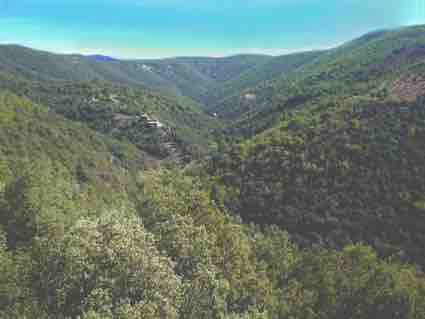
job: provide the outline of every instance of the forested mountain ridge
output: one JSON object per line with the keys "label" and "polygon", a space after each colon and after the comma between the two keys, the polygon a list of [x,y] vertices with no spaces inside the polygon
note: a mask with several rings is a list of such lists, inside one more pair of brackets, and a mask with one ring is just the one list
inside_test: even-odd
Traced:
{"label": "forested mountain ridge", "polygon": [[111,58],[98,58],[92,56],[55,54],[15,45],[0,45],[0,70],[11,75],[18,75],[29,80],[52,81],[91,81],[95,80],[135,87],[141,87],[164,93],[168,95],[189,97],[200,102],[207,91],[214,88],[218,83],[234,77],[251,68],[272,58],[264,55],[240,55],[222,58],[199,58],[193,57],[172,58],[157,60],[122,60]]}
{"label": "forested mountain ridge", "polygon": [[244,72],[273,59],[273,57],[264,55],[237,55],[233,56],[219,58],[197,57],[182,57],[158,60],[145,60],[135,61],[142,64],[142,68],[159,75],[179,85],[179,94],[191,97],[202,104],[206,103],[205,96],[211,91],[215,91],[215,88],[221,86],[221,83],[239,76]]}
{"label": "forested mountain ridge", "polygon": [[[208,92],[204,99],[208,109],[215,111],[219,111],[216,107],[229,97],[254,87],[258,85],[259,83],[273,79],[277,77],[283,77],[285,74],[293,72],[298,68],[311,61],[320,55],[323,51],[314,51],[310,52],[304,52],[274,57],[247,70],[235,77],[218,84],[216,88]],[[223,112],[222,117],[228,118],[232,118],[232,113]]]}
{"label": "forested mountain ridge", "polygon": [[372,249],[361,245],[349,246],[340,251],[324,250],[301,250],[291,243],[286,233],[274,227],[260,229],[242,224],[227,211],[207,180],[199,179],[196,165],[183,171],[160,169],[142,172],[144,158],[137,148],[118,142],[50,112],[46,108],[9,94],[0,96],[0,136],[2,140],[0,163],[0,312],[3,318],[124,318],[162,318],[167,319],[180,318],[273,319],[289,317],[300,318],[338,318],[342,315],[356,313],[362,318],[422,318],[425,313],[425,278],[413,267],[380,260]]}
{"label": "forested mountain ridge", "polygon": [[[32,81],[5,73],[0,73],[0,88],[7,90],[43,105],[71,120],[84,123],[93,129],[120,139],[126,139],[154,157],[165,158],[169,155],[183,157],[194,152],[205,152],[208,148],[208,140],[210,135],[220,130],[221,124],[213,117],[205,113],[194,103],[190,99],[169,97],[141,88],[134,88],[115,85],[100,81],[68,82],[42,81]],[[176,150],[175,154],[170,154],[168,145],[173,145],[172,149]]]}
{"label": "forested mountain ridge", "polygon": [[195,100],[212,112],[218,112],[224,120],[229,117],[235,118],[251,116],[259,110],[278,105],[282,108],[285,101],[301,97],[306,87],[312,86],[310,94],[306,94],[306,100],[310,100],[309,95],[315,96],[323,89],[336,86],[340,82],[340,86],[363,82],[347,94],[359,94],[359,89],[370,89],[366,85],[380,84],[397,71],[402,71],[420,61],[423,39],[423,25],[383,31],[373,32],[336,48],[322,51],[298,53],[274,57],[259,55],[240,55],[223,58],[186,57],[157,60],[135,60],[95,59],[89,56],[73,55],[62,55],[33,50],[18,46],[6,45],[0,46],[0,70],[11,75],[18,75],[29,80],[78,82],[95,80],[133,87],[146,88],[174,96],[182,96]]}
{"label": "forested mountain ridge", "polygon": [[316,245],[339,248],[350,243],[365,242],[373,246],[384,256],[398,255],[402,259],[424,265],[425,261],[422,248],[425,244],[422,230],[425,226],[424,204],[425,184],[424,146],[425,114],[422,99],[413,103],[385,102],[374,99],[355,99],[330,102],[307,111],[288,114],[278,127],[266,131],[230,150],[221,151],[214,156],[209,164],[212,175],[216,175],[227,190],[229,209],[239,215],[247,222],[266,225],[275,224],[288,231],[299,244],[306,247]]}
{"label": "forested mountain ridge", "polygon": [[[58,169],[58,179],[61,172],[67,171],[70,175],[78,177],[81,189],[86,187],[98,188],[100,197],[103,190],[107,199],[106,188],[118,192],[127,181],[129,186],[132,184],[128,181],[129,175],[122,173],[139,171],[149,166],[154,159],[130,143],[118,140],[96,132],[84,125],[70,121],[41,105],[37,105],[26,99],[18,97],[10,93],[2,92],[0,96],[0,159],[3,182],[20,174],[20,170],[33,164],[37,164],[46,169]],[[54,166],[49,168],[49,163]]]}
{"label": "forested mountain ridge", "polygon": [[[300,53],[286,57],[242,56],[220,59],[198,58],[177,58],[164,61],[120,61],[106,57],[58,56],[12,46],[0,60],[0,317],[8,319],[199,319],[377,319],[425,319],[424,233],[425,221],[425,137],[424,26],[373,33],[330,51]],[[192,99],[205,98],[222,84],[228,85],[219,94],[225,99],[206,111]],[[137,69],[152,75],[148,80],[133,76]],[[233,103],[242,97],[249,104]],[[163,84],[169,92],[159,93]],[[69,58],[77,59],[73,68]]]}
{"label": "forested mountain ridge", "polygon": [[312,245],[340,248],[350,243],[364,242],[374,247],[383,256],[393,256],[423,265],[425,261],[422,248],[425,244],[421,229],[425,226],[423,207],[425,156],[423,150],[425,82],[423,75],[425,56],[425,27],[417,26],[397,30],[374,32],[335,49],[323,53],[293,73],[266,83],[244,93],[254,96],[249,102],[237,103],[235,98],[232,111],[237,119],[230,126],[229,135],[249,137],[228,149],[223,143],[206,166],[219,182],[217,193],[224,186],[228,208],[246,221],[266,225],[275,224],[288,231],[298,244],[308,247]]}
{"label": "forested mountain ridge", "polygon": [[[252,135],[279,123],[280,116],[287,110],[307,108],[314,105],[323,104],[330,98],[342,99],[357,96],[378,96],[383,99],[402,99],[409,95],[408,101],[414,100],[421,93],[421,72],[423,65],[425,38],[425,26],[414,26],[395,30],[376,32],[365,36],[334,49],[323,52],[316,58],[290,73],[263,83],[256,87],[248,89],[229,98],[211,110],[225,117],[229,114],[237,120],[230,126],[245,135]],[[402,94],[399,87],[404,87]]]}

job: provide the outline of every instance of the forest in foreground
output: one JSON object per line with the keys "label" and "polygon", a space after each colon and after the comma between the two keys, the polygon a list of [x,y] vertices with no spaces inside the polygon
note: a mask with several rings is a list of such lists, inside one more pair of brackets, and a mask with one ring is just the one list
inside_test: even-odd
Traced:
{"label": "forest in foreground", "polygon": [[[148,61],[120,61],[80,56],[55,55],[16,46],[0,46],[0,319],[51,319],[174,319],[425,319],[425,107],[425,26],[371,33],[335,49],[277,57],[247,55],[228,58],[182,58]],[[195,78],[198,87],[189,85]]]}

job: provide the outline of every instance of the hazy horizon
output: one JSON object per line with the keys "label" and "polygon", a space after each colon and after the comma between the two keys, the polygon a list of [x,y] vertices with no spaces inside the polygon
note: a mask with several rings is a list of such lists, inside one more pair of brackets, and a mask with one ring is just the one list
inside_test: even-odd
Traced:
{"label": "hazy horizon", "polygon": [[59,3],[52,0],[0,0],[0,43],[16,44],[50,52],[70,54],[98,54],[123,59],[167,58],[181,56],[198,56],[219,57],[243,54],[256,54],[279,55],[303,51],[326,49],[334,47],[371,31],[425,23],[425,0],[376,0],[372,3],[356,0],[332,0],[325,2],[317,0],[254,0],[248,1],[236,0],[229,3],[224,1],[162,0],[64,0]]}

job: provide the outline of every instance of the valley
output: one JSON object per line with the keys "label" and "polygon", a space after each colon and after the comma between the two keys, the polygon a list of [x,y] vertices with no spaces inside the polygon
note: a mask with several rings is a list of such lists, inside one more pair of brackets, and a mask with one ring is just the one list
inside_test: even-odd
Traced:
{"label": "valley", "polygon": [[185,57],[162,59],[123,60],[102,55],[56,54],[14,45],[0,45],[0,318],[71,318],[256,319],[425,318],[425,74],[425,25],[373,32],[332,49],[273,56],[252,54],[219,58]]}

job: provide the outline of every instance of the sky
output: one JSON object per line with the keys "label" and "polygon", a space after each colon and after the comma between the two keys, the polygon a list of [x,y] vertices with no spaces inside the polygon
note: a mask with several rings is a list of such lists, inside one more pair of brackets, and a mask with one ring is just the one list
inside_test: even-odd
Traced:
{"label": "sky", "polygon": [[404,25],[425,24],[425,0],[206,0],[0,0],[0,43],[18,44],[38,49],[61,53],[103,54],[119,58],[155,58],[177,56],[223,56],[244,53],[259,53],[275,55],[309,50],[333,47],[368,32],[381,29],[392,28]]}

